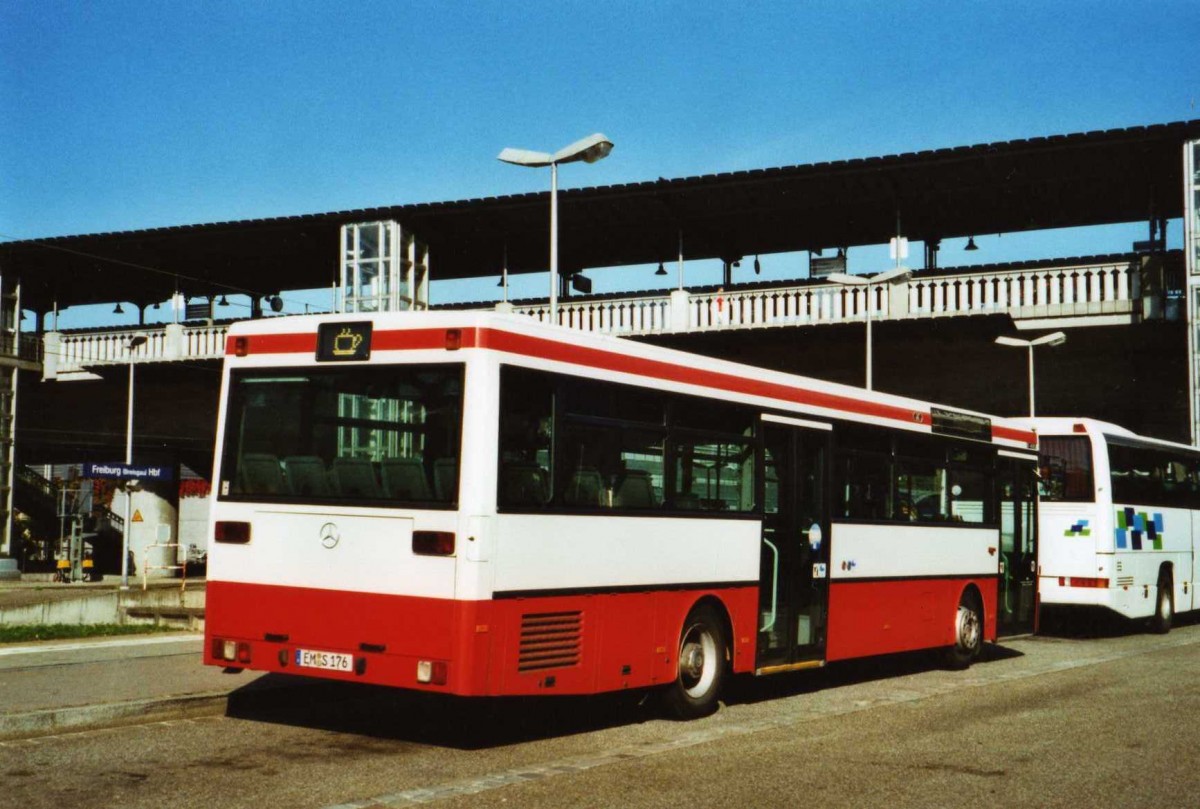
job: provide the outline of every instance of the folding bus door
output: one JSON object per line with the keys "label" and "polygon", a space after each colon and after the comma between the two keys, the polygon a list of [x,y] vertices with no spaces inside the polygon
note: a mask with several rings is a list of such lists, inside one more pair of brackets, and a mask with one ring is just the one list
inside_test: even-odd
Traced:
{"label": "folding bus door", "polygon": [[761,549],[760,594],[757,671],[761,673],[807,667],[824,658],[828,588],[829,537],[828,470],[831,430],[827,425],[765,415],[762,422],[764,441],[763,497],[764,515]]}
{"label": "folding bus door", "polygon": [[1036,609],[1037,556],[1036,470],[1033,462],[1001,457],[998,479],[1001,544],[998,597],[997,629],[1001,636],[1027,633],[1035,631]]}

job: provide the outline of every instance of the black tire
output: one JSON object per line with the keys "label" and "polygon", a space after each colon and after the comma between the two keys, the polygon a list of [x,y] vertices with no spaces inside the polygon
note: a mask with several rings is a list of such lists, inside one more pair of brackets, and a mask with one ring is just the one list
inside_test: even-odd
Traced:
{"label": "black tire", "polygon": [[963,670],[968,668],[972,662],[980,656],[983,643],[983,613],[977,597],[972,593],[964,593],[956,610],[954,621],[954,631],[955,643],[944,650],[943,659],[947,668],[954,670]]}
{"label": "black tire", "polygon": [[701,605],[692,610],[685,621],[681,632],[677,657],[677,678],[663,693],[663,704],[668,713],[676,718],[687,720],[709,715],[719,708],[719,698],[728,674],[729,645],[720,614],[709,605]]}
{"label": "black tire", "polygon": [[1150,630],[1156,634],[1167,634],[1172,627],[1174,614],[1173,591],[1173,582],[1171,576],[1166,573],[1161,573],[1158,581],[1155,611],[1149,622]]}

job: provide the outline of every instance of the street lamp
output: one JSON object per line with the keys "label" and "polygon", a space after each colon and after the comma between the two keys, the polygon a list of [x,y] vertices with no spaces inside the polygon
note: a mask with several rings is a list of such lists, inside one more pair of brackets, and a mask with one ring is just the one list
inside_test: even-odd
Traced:
{"label": "street lamp", "polygon": [[1043,345],[1056,346],[1065,343],[1067,339],[1065,333],[1059,331],[1031,340],[1025,340],[1017,338],[1002,336],[996,338],[995,343],[1001,345],[1020,348],[1026,348],[1028,352],[1029,409],[1030,418],[1035,417],[1034,347]]}
{"label": "street lamp", "polygon": [[561,149],[553,154],[520,149],[506,148],[497,156],[500,161],[516,165],[539,168],[549,166],[551,170],[550,221],[550,285],[549,306],[551,323],[557,323],[558,294],[557,193],[557,169],[559,164],[581,161],[591,163],[601,160],[611,152],[614,144],[602,134],[596,133]]}
{"label": "street lamp", "polygon": [[865,387],[868,391],[873,389],[872,329],[873,287],[880,284],[895,283],[905,280],[911,275],[911,271],[903,267],[897,267],[890,270],[871,276],[859,276],[842,273],[834,273],[826,277],[828,281],[838,284],[848,286],[865,286],[867,299],[866,308],[866,360]]}
{"label": "street lamp", "polygon": [[[143,332],[138,332],[126,337],[125,346],[127,351],[128,367],[127,421],[126,438],[125,467],[132,466],[133,419],[134,407],[134,353],[136,349],[147,342],[149,336]],[[123,531],[121,565],[121,590],[129,589],[128,572],[129,538],[132,494],[136,487],[136,481],[126,481],[124,485],[126,497]]]}

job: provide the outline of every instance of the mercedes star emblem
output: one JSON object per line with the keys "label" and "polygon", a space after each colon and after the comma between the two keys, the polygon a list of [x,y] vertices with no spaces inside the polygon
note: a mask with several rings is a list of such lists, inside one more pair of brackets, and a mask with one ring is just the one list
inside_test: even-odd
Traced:
{"label": "mercedes star emblem", "polygon": [[328,549],[332,549],[337,546],[340,540],[340,534],[336,525],[330,521],[321,526],[319,534],[322,546]]}

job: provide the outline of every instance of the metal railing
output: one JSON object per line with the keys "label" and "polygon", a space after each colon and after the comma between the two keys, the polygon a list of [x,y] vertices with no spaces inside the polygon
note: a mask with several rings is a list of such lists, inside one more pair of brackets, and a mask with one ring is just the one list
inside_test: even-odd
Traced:
{"label": "metal railing", "polygon": [[[1138,294],[1138,270],[1129,260],[1110,263],[1017,268],[952,274],[916,274],[899,283],[874,286],[867,288],[815,282],[778,287],[686,294],[686,317],[674,317],[670,299],[662,295],[559,303],[559,323],[574,329],[620,335],[851,322],[865,320],[869,305],[872,319],[887,320],[923,317],[1007,313],[1016,318],[1075,317],[1131,313]],[[514,306],[513,311],[548,322],[549,308],[541,303],[530,306]]]}
{"label": "metal railing", "polygon": [[[902,282],[869,287],[852,287],[817,281],[751,289],[717,290],[559,301],[558,324],[584,331],[617,335],[827,324],[865,320],[869,305],[874,320],[1008,313],[1015,319],[1125,315],[1133,313],[1139,293],[1139,266],[1127,257],[1112,261],[1052,266],[1010,267],[938,274],[918,272]],[[85,371],[88,367],[113,364],[218,359],[224,356],[227,324],[192,326],[169,325],[165,327],[46,335],[45,364],[47,377]],[[511,311],[549,322],[549,304],[514,305]],[[150,338],[130,355],[126,347],[130,337],[140,331]]]}

